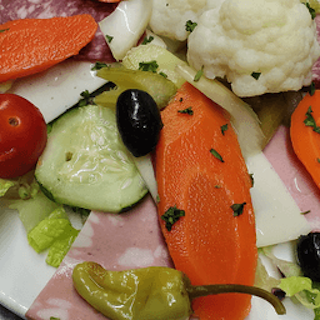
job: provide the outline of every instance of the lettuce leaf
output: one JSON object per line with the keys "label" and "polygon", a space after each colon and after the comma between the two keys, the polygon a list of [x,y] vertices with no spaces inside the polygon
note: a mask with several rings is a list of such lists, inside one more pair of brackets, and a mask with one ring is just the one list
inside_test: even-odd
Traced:
{"label": "lettuce leaf", "polygon": [[292,276],[294,277],[283,278],[280,283],[279,288],[286,292],[286,296],[291,297],[295,297],[301,304],[310,309],[320,308],[320,293],[319,289],[314,288],[313,285],[312,280],[309,278],[301,276]]}
{"label": "lettuce leaf", "polygon": [[59,207],[52,212],[48,217],[43,220],[35,227],[28,233],[28,239],[29,243],[35,251],[39,253],[49,248],[49,251],[46,259],[46,263],[54,267],[58,267],[62,261],[64,257],[69,250],[73,242],[78,234],[79,230],[74,229],[63,207]]}
{"label": "lettuce leaf", "polygon": [[52,266],[58,268],[61,263],[63,259],[71,247],[72,244],[80,231],[73,228],[74,227],[69,227],[64,233],[62,237],[60,237],[52,244],[50,248],[46,259],[46,263]]}
{"label": "lettuce leaf", "polygon": [[314,320],[320,320],[320,283],[315,283],[309,277],[304,277],[302,271],[300,267],[297,263],[280,259],[275,256],[272,252],[273,246],[261,248],[261,252],[266,255],[279,270],[283,273],[285,277],[280,280],[280,283],[277,287],[285,292],[287,296],[296,301],[297,301],[307,308],[309,309],[313,309],[315,316]]}
{"label": "lettuce leaf", "polygon": [[10,180],[0,179],[0,197],[2,197],[6,194],[8,190],[16,184],[15,182]]}

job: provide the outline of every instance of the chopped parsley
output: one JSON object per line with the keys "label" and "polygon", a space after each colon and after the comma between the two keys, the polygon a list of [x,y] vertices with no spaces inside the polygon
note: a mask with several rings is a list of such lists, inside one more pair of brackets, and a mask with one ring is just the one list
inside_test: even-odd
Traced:
{"label": "chopped parsley", "polygon": [[91,69],[92,71],[99,70],[105,67],[111,68],[109,67],[111,66],[107,64],[102,62],[97,61],[93,67]]}
{"label": "chopped parsley", "polygon": [[222,135],[225,135],[225,131],[229,130],[228,129],[228,124],[224,124],[226,125],[222,125],[221,128],[220,126]]}
{"label": "chopped parsley", "polygon": [[303,215],[305,215],[311,212],[311,210],[308,210],[300,213]]}
{"label": "chopped parsley", "polygon": [[55,317],[51,316],[50,319],[51,320],[60,320],[60,318]]}
{"label": "chopped parsley", "polygon": [[254,187],[254,174],[249,174],[249,175],[251,182],[252,187]]}
{"label": "chopped parsley", "polygon": [[109,35],[105,35],[106,38],[108,43],[112,43],[110,42],[112,41],[114,37]]}
{"label": "chopped parsley", "polygon": [[79,100],[78,105],[79,106],[81,107],[84,106],[91,104],[91,105],[95,104],[92,99],[91,95],[88,90],[86,90],[80,93],[80,94],[83,98]]}
{"label": "chopped parsley", "polygon": [[197,23],[195,22],[190,21],[192,20],[188,20],[185,25],[185,29],[187,32],[191,32],[194,31],[194,30],[197,25]]}
{"label": "chopped parsley", "polygon": [[146,71],[150,71],[154,73],[156,73],[156,71],[159,66],[155,60],[151,60],[153,61],[145,62],[140,62],[139,65],[139,70]]}
{"label": "chopped parsley", "polygon": [[246,202],[242,202],[244,203],[237,204],[233,204],[231,207],[231,208],[233,211],[234,218],[235,217],[241,215],[243,213],[244,207],[246,204]]}
{"label": "chopped parsley", "polygon": [[143,40],[142,45],[145,45],[152,42],[154,39],[154,37],[150,35],[149,37],[145,37]]}
{"label": "chopped parsley", "polygon": [[310,86],[309,91],[310,96],[313,96],[315,92],[316,88],[315,89],[315,84],[313,81]]}
{"label": "chopped parsley", "polygon": [[306,114],[305,113],[306,117],[306,120],[305,118],[304,123],[307,127],[308,126],[312,127],[314,132],[320,133],[320,127],[316,125],[315,119],[313,118],[312,113],[313,112],[311,106],[310,105]]}
{"label": "chopped parsley", "polygon": [[255,79],[258,80],[261,74],[260,72],[252,72],[251,76]]}
{"label": "chopped parsley", "polygon": [[163,72],[159,72],[159,75],[164,76],[162,77],[167,78],[168,77],[167,74],[166,74]]}
{"label": "chopped parsley", "polygon": [[6,29],[1,29],[0,32],[1,33],[11,30],[8,28]]}
{"label": "chopped parsley", "polygon": [[224,162],[223,158],[222,157],[216,150],[212,148],[210,151],[211,154],[216,158],[222,162]]}
{"label": "chopped parsley", "polygon": [[188,108],[182,110],[178,110],[178,113],[186,114],[191,115],[195,114],[194,113],[192,109],[192,107],[188,107]]}
{"label": "chopped parsley", "polygon": [[183,100],[183,99],[182,96],[179,100],[180,104]]}
{"label": "chopped parsley", "polygon": [[319,164],[320,162],[320,158],[318,158],[316,159]]}
{"label": "chopped parsley", "polygon": [[174,207],[170,207],[161,217],[161,219],[165,221],[165,226],[168,231],[171,231],[172,227],[180,218],[181,217],[185,216],[185,211],[183,210],[177,209],[177,207],[175,205]]}
{"label": "chopped parsley", "polygon": [[194,80],[195,82],[199,81],[202,75],[203,75],[203,71],[204,67],[203,65],[200,70],[198,70],[194,78]]}
{"label": "chopped parsley", "polygon": [[312,18],[312,20],[314,20],[316,16],[316,14],[315,9],[314,9],[311,7],[309,2],[306,2],[302,4],[305,4],[309,11]]}

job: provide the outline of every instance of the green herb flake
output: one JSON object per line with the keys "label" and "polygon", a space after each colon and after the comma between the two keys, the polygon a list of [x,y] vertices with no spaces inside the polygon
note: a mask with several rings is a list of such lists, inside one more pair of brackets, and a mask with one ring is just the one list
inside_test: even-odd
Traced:
{"label": "green herb flake", "polygon": [[106,67],[109,68],[110,68],[110,65],[106,64],[107,63],[97,61],[93,67],[90,69],[93,71],[99,70]]}
{"label": "green herb flake", "polygon": [[183,102],[183,99],[182,96],[179,100],[180,103]]}
{"label": "green herb flake", "polygon": [[223,163],[224,161],[222,157],[216,150],[212,148],[210,151],[210,152],[212,155]]}
{"label": "green herb flake", "polygon": [[167,78],[168,77],[167,74],[163,73],[165,72],[160,72],[159,75],[164,76],[162,77]]}
{"label": "green herb flake", "polygon": [[311,7],[309,2],[306,2],[302,4],[305,4],[309,11],[312,18],[312,20],[314,20],[316,16],[316,12],[315,9],[314,9]]}
{"label": "green herb flake", "polygon": [[224,124],[226,125],[223,125],[220,127],[222,135],[225,135],[225,131],[229,130],[228,129],[228,124]]}
{"label": "green herb flake", "polygon": [[204,67],[203,65],[200,70],[198,70],[194,78],[194,82],[198,82],[202,76],[203,75],[203,71]]}
{"label": "green herb flake", "polygon": [[261,74],[260,72],[252,72],[251,76],[255,79],[258,80]]}
{"label": "green herb flake", "polygon": [[159,66],[155,60],[151,60],[153,61],[145,62],[140,62],[139,65],[139,70],[144,71],[150,71],[154,73],[156,73],[156,71]]}
{"label": "green herb flake", "polygon": [[251,186],[254,187],[254,174],[249,174],[249,175],[251,182]]}
{"label": "green herb flake", "polygon": [[222,187],[219,185],[215,185],[214,188],[219,189]]}
{"label": "green herb flake", "polygon": [[316,159],[319,164],[320,162],[320,158],[318,158]]}
{"label": "green herb flake", "polygon": [[108,43],[111,43],[114,37],[109,35],[104,36],[106,37]]}
{"label": "green herb flake", "polygon": [[306,210],[308,211],[301,212],[301,215],[305,215],[311,212],[311,210]]}
{"label": "green herb flake", "polygon": [[154,39],[154,37],[150,35],[149,37],[145,37],[142,42],[142,45],[145,45],[152,42]]}
{"label": "green herb flake", "polygon": [[8,29],[2,29],[1,28],[0,33],[2,33],[10,30],[10,28],[6,28]]}
{"label": "green herb flake", "polygon": [[55,317],[51,316],[50,319],[51,320],[60,320],[60,318]]}
{"label": "green herb flake", "polygon": [[197,23],[190,20],[188,20],[185,25],[185,29],[187,32],[191,32],[194,31],[194,30],[197,25]]}
{"label": "green herb flake", "polygon": [[180,218],[181,217],[185,216],[185,211],[183,210],[177,209],[177,207],[175,205],[174,207],[170,207],[161,217],[161,219],[165,221],[165,226],[168,231],[171,231],[172,227]]}
{"label": "green herb flake", "polygon": [[244,209],[244,207],[246,204],[246,202],[242,202],[244,203],[237,204],[233,204],[231,207],[231,209],[233,210],[233,214],[235,218],[236,217],[242,214]]}
{"label": "green herb flake", "polygon": [[78,106],[82,107],[91,104],[89,105],[93,105],[96,103],[94,103],[90,93],[88,90],[86,90],[80,93],[81,98],[82,96],[83,98],[79,100],[78,105]]}
{"label": "green herb flake", "polygon": [[313,81],[310,86],[309,91],[310,96],[313,96],[316,90],[315,84]]}
{"label": "green herb flake", "polygon": [[191,115],[195,114],[194,113],[192,109],[192,107],[188,107],[188,108],[182,110],[178,110],[178,113],[186,114]]}
{"label": "green herb flake", "polygon": [[315,133],[320,133],[320,127],[316,125],[315,119],[313,118],[312,113],[312,108],[310,105],[307,112],[305,115],[306,115],[306,119],[304,120],[304,124],[313,128],[313,131],[317,132]]}

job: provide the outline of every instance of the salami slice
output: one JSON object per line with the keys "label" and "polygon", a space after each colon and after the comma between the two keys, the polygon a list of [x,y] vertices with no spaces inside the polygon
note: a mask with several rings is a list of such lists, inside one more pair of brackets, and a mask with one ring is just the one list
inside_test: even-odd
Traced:
{"label": "salami slice", "polygon": [[[68,16],[86,13],[92,15],[97,23],[113,12],[117,5],[98,2],[97,0],[27,0],[0,0],[0,25],[11,20],[34,18],[44,19],[61,16]],[[73,58],[80,60],[112,62],[114,59],[101,31],[98,29],[92,42],[80,51],[80,53]]]}

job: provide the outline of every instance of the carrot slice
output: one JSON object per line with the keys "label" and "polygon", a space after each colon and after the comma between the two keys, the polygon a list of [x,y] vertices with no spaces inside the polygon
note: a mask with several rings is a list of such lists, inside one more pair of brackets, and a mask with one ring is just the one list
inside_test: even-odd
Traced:
{"label": "carrot slice", "polygon": [[49,19],[26,19],[11,21],[4,24],[0,25],[0,82],[18,78],[37,73],[46,69],[78,53],[80,49],[90,42],[93,38],[97,29],[97,24],[92,16],[86,14],[67,17],[57,17]]}
{"label": "carrot slice", "polygon": [[307,94],[305,96],[301,101],[293,113],[291,118],[290,135],[293,148],[295,153],[312,177],[317,186],[320,188],[320,90],[316,90],[313,95]]}
{"label": "carrot slice", "polygon": [[[162,113],[162,120],[164,125],[156,151],[156,173],[160,200],[158,206],[161,227],[171,255],[176,268],[186,273],[193,285],[232,283],[252,285],[254,281],[257,256],[254,215],[249,191],[252,183],[240,150],[236,135],[231,126],[226,112],[190,84],[185,83],[178,91],[175,97]],[[239,320],[246,317],[250,309],[250,296],[235,294],[226,294],[195,299],[193,303],[194,312],[202,320],[210,319]],[[185,215],[173,224],[171,231],[168,231],[162,217],[170,207],[185,211]],[[238,217],[231,207],[236,204],[240,208]]]}

